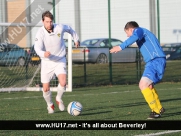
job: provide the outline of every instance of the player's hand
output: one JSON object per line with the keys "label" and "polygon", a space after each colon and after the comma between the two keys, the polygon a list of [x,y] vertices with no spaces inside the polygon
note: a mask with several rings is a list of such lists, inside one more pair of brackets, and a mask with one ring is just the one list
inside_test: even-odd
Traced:
{"label": "player's hand", "polygon": [[110,53],[116,53],[120,51],[121,51],[121,47],[119,46],[114,46],[111,50],[110,48]]}
{"label": "player's hand", "polygon": [[76,43],[75,41],[75,46],[77,49],[80,45],[80,42],[78,41]]}
{"label": "player's hand", "polygon": [[51,54],[49,51],[47,51],[44,53],[44,57],[48,58]]}

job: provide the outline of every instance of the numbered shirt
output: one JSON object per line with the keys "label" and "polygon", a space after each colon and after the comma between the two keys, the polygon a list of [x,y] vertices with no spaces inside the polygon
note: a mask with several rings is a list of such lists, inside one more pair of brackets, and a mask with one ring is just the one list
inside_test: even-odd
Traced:
{"label": "numbered shirt", "polygon": [[[70,26],[61,24],[53,24],[53,32],[49,33],[43,26],[39,29],[36,35],[35,42],[35,50],[38,55],[39,55],[42,60],[57,61],[61,60],[66,54],[66,47],[63,38],[65,32],[66,32],[72,35],[74,42],[77,42],[79,39],[77,34]],[[47,58],[45,58],[44,55],[45,51],[48,51],[52,54]]]}

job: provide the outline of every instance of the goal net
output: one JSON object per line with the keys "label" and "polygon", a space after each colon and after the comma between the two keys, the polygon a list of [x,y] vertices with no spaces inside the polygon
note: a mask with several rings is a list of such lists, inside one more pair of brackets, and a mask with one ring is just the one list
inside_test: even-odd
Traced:
{"label": "goal net", "polygon": [[[56,20],[58,16],[55,16],[58,13],[60,5],[59,4],[60,0],[46,0],[42,1],[36,0],[31,0],[27,1],[23,0],[1,0],[0,3],[0,63],[0,92],[11,91],[41,91],[42,87],[40,79],[40,73],[41,67],[39,62],[35,63],[32,62],[37,60],[36,56],[32,61],[31,54],[32,49],[36,33],[42,25],[41,20],[41,16],[44,11],[49,10],[54,14],[54,20]],[[64,38],[66,39],[68,47],[67,48],[67,57],[67,91],[72,91],[72,42],[71,35],[65,34]],[[58,84],[58,80],[55,76],[50,83],[51,90],[55,92]],[[57,20],[56,23],[60,23]]]}
{"label": "goal net", "polygon": [[[18,45],[22,42],[20,41],[25,38],[30,40],[34,39],[34,36],[38,28],[42,26],[42,24],[38,24],[36,25],[32,24],[28,24],[10,23],[12,24],[6,23],[0,23],[0,25],[1,31],[4,27],[6,29],[5,30],[10,28],[12,27],[14,31],[18,30],[19,29],[31,29],[31,31],[23,37],[19,37],[21,38],[19,43],[13,44],[15,43],[10,43],[8,42],[12,40],[7,38],[5,39],[1,39],[0,46],[0,77],[1,75],[0,82],[0,92],[11,91],[41,91],[42,87],[40,79],[40,71],[41,67],[40,62],[35,63],[32,59],[33,58],[31,53],[33,44],[32,40],[32,45],[28,46],[20,46]],[[67,87],[66,91],[72,91],[72,39],[71,35],[67,33],[66,35],[65,33],[64,39],[66,39],[67,49]],[[57,90],[58,80],[56,76],[55,75],[50,84],[52,92]],[[20,27],[22,28],[17,28]],[[29,28],[32,27],[34,28]]]}

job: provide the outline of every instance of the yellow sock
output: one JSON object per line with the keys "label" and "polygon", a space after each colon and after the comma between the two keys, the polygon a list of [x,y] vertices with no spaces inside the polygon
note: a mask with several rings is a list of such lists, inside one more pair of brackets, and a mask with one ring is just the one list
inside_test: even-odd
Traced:
{"label": "yellow sock", "polygon": [[155,113],[160,113],[160,112],[157,105],[156,100],[154,97],[152,90],[151,91],[149,87],[147,88],[143,90],[142,89],[142,93],[144,97],[152,111],[157,112]]}
{"label": "yellow sock", "polygon": [[162,106],[159,99],[158,94],[155,88],[152,89],[152,90],[154,97],[156,100],[157,105],[159,110],[163,107]]}

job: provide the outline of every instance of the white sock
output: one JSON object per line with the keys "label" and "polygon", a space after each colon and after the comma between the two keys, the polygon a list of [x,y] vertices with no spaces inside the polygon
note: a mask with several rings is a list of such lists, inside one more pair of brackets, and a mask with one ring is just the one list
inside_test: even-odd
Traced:
{"label": "white sock", "polygon": [[63,87],[59,84],[57,88],[57,96],[61,101],[64,91],[65,93],[66,87],[65,86]]}
{"label": "white sock", "polygon": [[52,96],[51,91],[44,92],[43,90],[43,96],[48,106],[51,106],[53,104],[52,100]]}

